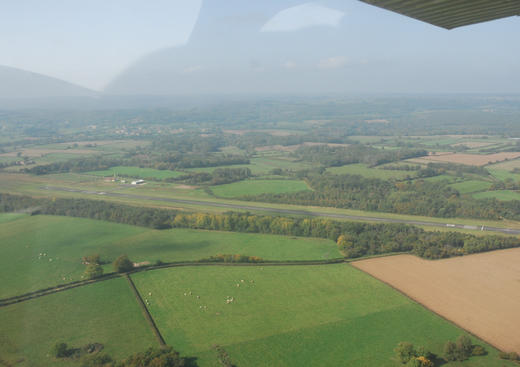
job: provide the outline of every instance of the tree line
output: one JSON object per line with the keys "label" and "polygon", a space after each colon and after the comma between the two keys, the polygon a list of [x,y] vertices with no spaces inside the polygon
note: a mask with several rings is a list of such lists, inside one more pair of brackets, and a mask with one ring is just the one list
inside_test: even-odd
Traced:
{"label": "tree line", "polygon": [[190,172],[178,177],[168,178],[164,181],[172,182],[176,182],[180,181],[189,184],[198,185],[202,184],[211,185],[217,185],[230,183],[247,179],[252,176],[251,169],[247,168],[217,168],[211,172]]}
{"label": "tree line", "polygon": [[410,252],[424,258],[436,259],[520,246],[520,238],[491,235],[482,237],[458,232],[431,232],[411,225],[392,223],[377,223],[347,222],[318,218],[298,218],[227,212],[222,214],[198,213],[183,213],[173,210],[137,207],[96,200],[63,198],[49,199],[41,199],[0,193],[0,211],[12,211],[38,207],[36,213],[88,218],[160,229],[177,228],[186,228],[238,232],[271,234],[323,238],[336,241],[344,256],[348,258],[399,252]]}
{"label": "tree line", "polygon": [[379,149],[361,144],[354,144],[346,147],[333,147],[325,145],[309,146],[303,146],[297,149],[294,154],[300,159],[308,162],[317,163],[327,167],[340,166],[349,164],[360,163],[366,164],[369,166],[375,166],[379,165],[427,155],[427,151],[423,149],[407,149],[389,150]]}
{"label": "tree line", "polygon": [[338,175],[326,174],[322,175],[310,174],[306,179],[312,190],[289,193],[283,193],[275,194],[267,193],[251,196],[243,196],[245,200],[269,202],[342,208],[413,215],[447,218],[459,217],[497,220],[505,218],[515,220],[520,220],[520,201],[516,200],[505,202],[497,200],[493,198],[476,200],[470,197],[463,196],[446,182],[431,182],[423,180],[405,181],[396,183],[374,178],[366,178],[359,175]]}

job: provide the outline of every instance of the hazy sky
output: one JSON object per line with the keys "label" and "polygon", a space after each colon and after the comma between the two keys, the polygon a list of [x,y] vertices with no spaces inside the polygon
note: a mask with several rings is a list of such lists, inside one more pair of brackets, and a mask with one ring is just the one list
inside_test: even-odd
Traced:
{"label": "hazy sky", "polygon": [[[259,33],[272,34],[282,47],[294,44],[296,49],[288,57],[275,60],[283,70],[311,70],[328,74],[337,69],[345,69],[341,76],[355,84],[352,91],[435,91],[520,92],[520,50],[517,39],[520,32],[520,21],[518,17],[465,27],[449,31],[353,0],[322,0],[311,2],[292,0],[204,0],[203,7],[232,30],[225,36],[239,39],[245,32],[245,23],[251,21]],[[99,90],[128,68],[156,51],[187,42],[197,20],[201,3],[197,0],[18,0],[0,2],[0,64],[46,74]],[[213,23],[206,22],[198,27],[204,31],[199,32],[210,41],[200,44],[216,48],[213,54],[201,57],[206,64],[212,62],[212,55],[221,63],[232,66],[237,55],[249,50],[233,50],[233,40],[218,40],[219,33],[212,30]],[[181,69],[186,73],[202,72],[207,66],[192,62]],[[304,47],[314,28],[323,40],[317,39],[311,49]],[[259,71],[264,67],[253,60],[248,62],[253,70]],[[279,9],[272,13],[281,4],[287,4],[290,10]],[[269,53],[269,45],[261,44],[265,53]],[[387,78],[390,87],[383,88]],[[148,63],[154,65],[159,61],[153,60]],[[164,64],[173,60],[165,58]],[[270,36],[261,38],[262,43]],[[262,20],[258,26],[253,22]]]}
{"label": "hazy sky", "polygon": [[197,17],[200,5],[200,0],[2,0],[0,4],[0,65],[11,66],[56,77],[95,89],[101,88],[115,75],[142,55],[160,48],[184,43],[188,38]]}

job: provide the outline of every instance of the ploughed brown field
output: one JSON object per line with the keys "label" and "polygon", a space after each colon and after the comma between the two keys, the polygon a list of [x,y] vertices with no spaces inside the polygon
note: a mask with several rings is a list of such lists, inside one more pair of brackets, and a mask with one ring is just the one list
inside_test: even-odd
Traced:
{"label": "ploughed brown field", "polygon": [[500,349],[508,352],[513,351],[520,353],[520,248],[516,248],[448,259],[432,261],[426,260],[410,255],[401,255],[363,260],[352,263],[356,267],[364,271],[394,287],[431,310],[460,326]]}
{"label": "ploughed brown field", "polygon": [[477,154],[453,153],[444,153],[434,154],[418,158],[418,160],[425,162],[431,161],[435,162],[463,164],[467,165],[482,166],[492,163],[505,161],[507,159],[514,159],[520,157],[520,152],[500,152],[502,153],[489,154],[485,155]]}

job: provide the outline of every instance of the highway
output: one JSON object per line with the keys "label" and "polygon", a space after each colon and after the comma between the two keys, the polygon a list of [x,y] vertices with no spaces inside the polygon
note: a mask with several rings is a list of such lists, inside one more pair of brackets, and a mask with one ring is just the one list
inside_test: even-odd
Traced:
{"label": "highway", "polygon": [[462,229],[480,231],[495,232],[516,235],[520,235],[520,230],[515,229],[494,227],[478,225],[466,225],[415,220],[410,220],[387,218],[372,216],[363,216],[342,214],[328,213],[314,211],[268,207],[262,207],[245,204],[236,204],[185,199],[180,199],[150,196],[146,195],[131,194],[111,192],[85,190],[51,186],[43,186],[42,189],[53,191],[58,191],[84,194],[89,195],[115,197],[142,200],[173,203],[232,209],[237,209],[251,211],[256,211],[292,215],[299,215],[317,217],[325,217],[337,219],[346,219],[373,222],[388,223],[400,223],[412,225]]}

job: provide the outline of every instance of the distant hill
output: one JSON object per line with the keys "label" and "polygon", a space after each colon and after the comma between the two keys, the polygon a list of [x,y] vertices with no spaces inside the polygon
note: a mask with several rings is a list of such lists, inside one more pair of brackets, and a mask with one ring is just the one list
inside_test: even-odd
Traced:
{"label": "distant hill", "polygon": [[188,43],[184,46],[162,49],[143,57],[109,83],[104,92],[114,95],[199,95],[255,93],[291,93],[305,91],[316,93],[335,91],[333,86],[339,85],[338,89],[343,90],[344,83],[338,83],[348,72],[345,56],[349,54],[343,39],[345,31],[344,27],[313,26],[293,32],[262,32],[262,28],[273,16],[289,7],[302,4],[304,0],[265,0],[254,2],[239,0],[204,0],[197,23]]}
{"label": "distant hill", "polygon": [[13,99],[26,98],[35,99],[61,97],[91,97],[96,95],[97,93],[93,91],[59,79],[15,68],[0,65],[0,99]]}

